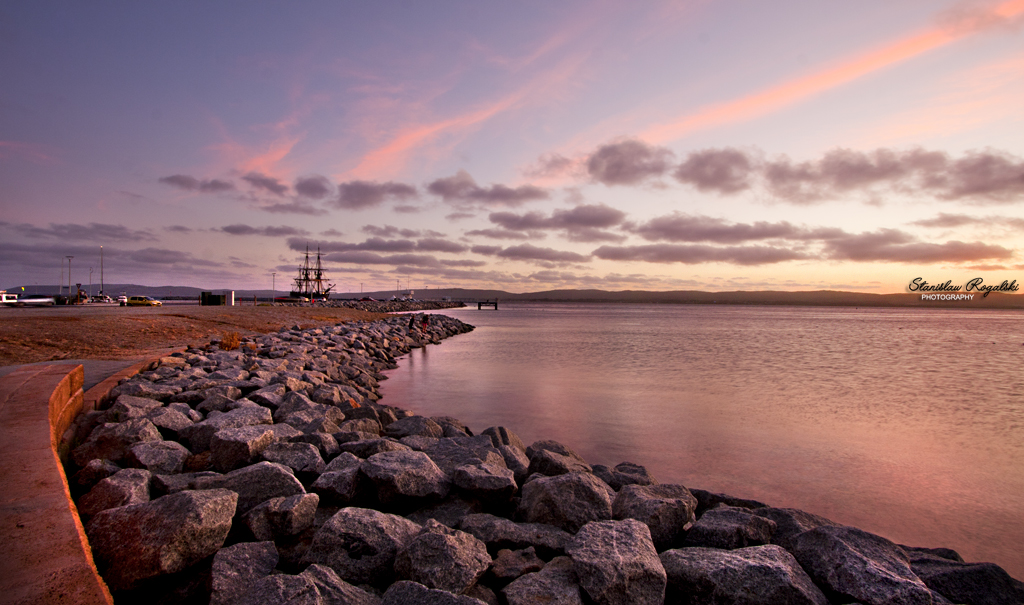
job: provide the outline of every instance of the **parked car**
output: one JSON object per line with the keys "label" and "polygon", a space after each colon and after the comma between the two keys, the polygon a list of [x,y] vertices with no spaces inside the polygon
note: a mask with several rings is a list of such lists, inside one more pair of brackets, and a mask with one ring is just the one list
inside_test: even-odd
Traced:
{"label": "parked car", "polygon": [[147,296],[130,296],[127,302],[128,306],[162,306],[162,302]]}
{"label": "parked car", "polygon": [[106,295],[95,295],[89,298],[89,303],[112,303],[115,301]]}
{"label": "parked car", "polygon": [[17,302],[18,306],[51,306],[57,304],[58,302],[57,298],[64,298],[62,297],[58,297],[34,294],[21,297],[20,296]]}
{"label": "parked car", "polygon": [[117,301],[120,306],[127,306],[128,300],[127,296],[123,295],[117,297]]}

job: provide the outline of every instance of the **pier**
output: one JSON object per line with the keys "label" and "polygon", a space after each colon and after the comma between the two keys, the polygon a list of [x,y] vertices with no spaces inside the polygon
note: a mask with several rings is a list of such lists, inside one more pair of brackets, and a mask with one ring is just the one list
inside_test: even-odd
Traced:
{"label": "pier", "polygon": [[498,300],[496,299],[492,301],[477,301],[478,307],[478,311],[486,307],[491,307],[496,310],[498,309]]}

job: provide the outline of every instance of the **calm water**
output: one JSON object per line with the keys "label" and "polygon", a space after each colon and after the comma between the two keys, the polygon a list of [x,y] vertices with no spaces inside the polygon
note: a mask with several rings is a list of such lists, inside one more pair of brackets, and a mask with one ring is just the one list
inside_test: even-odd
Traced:
{"label": "calm water", "polygon": [[501,310],[457,310],[444,312],[478,327],[475,331],[406,355],[382,385],[385,402],[428,415],[454,415],[476,431],[500,424],[515,430],[527,443],[552,438],[577,449],[589,462],[613,465],[626,460],[646,465],[662,483],[678,483],[807,510],[911,545],[954,547],[968,560],[997,562],[1018,578],[1024,578],[1024,368],[1024,312],[778,307],[633,305],[503,305]]}

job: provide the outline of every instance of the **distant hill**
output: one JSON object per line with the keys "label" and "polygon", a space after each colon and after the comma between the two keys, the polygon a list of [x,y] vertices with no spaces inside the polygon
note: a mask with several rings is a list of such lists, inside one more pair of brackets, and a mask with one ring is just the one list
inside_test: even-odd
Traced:
{"label": "distant hill", "polygon": [[[458,301],[494,300],[514,302],[629,303],[658,304],[718,304],[875,307],[978,308],[1024,309],[1024,294],[993,293],[986,297],[977,292],[972,300],[958,301],[923,301],[918,293],[879,294],[825,290],[789,292],[783,291],[740,291],[726,292],[680,291],[657,292],[653,291],[555,290],[526,293],[513,293],[499,290],[448,288],[415,290],[414,298],[433,300],[448,298]],[[179,286],[144,286],[133,284],[105,284],[106,294],[116,296],[123,292],[129,295],[145,295],[160,299],[198,299],[202,291],[210,291],[216,294],[225,293],[226,289]],[[360,293],[335,293],[332,298],[346,299],[367,296],[380,300],[387,299],[395,295],[396,291],[375,291]],[[271,289],[257,290],[235,290],[236,301],[252,300],[253,295],[263,300],[272,297]],[[45,286],[26,286],[26,294],[57,294],[57,285]],[[20,286],[6,288],[10,292],[20,292]],[[98,293],[99,285],[93,284],[93,293]],[[288,293],[278,290],[277,295],[282,296]]]}

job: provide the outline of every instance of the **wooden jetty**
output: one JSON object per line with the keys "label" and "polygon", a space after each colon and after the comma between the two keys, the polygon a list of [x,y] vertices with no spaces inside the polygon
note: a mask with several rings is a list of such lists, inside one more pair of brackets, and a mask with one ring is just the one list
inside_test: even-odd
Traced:
{"label": "wooden jetty", "polygon": [[496,310],[498,310],[498,300],[496,299],[492,301],[477,301],[478,307],[478,311],[486,307],[491,307]]}

